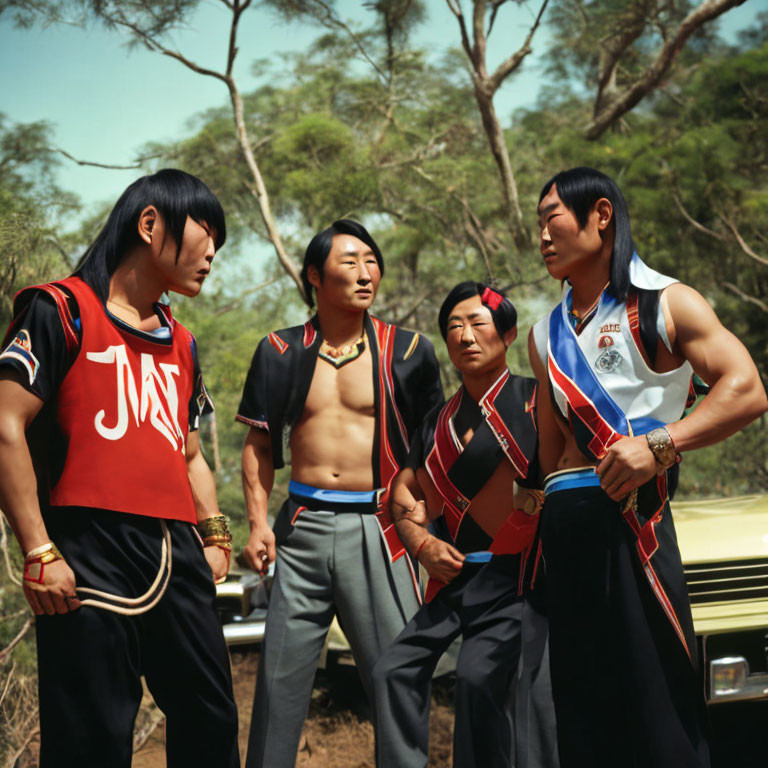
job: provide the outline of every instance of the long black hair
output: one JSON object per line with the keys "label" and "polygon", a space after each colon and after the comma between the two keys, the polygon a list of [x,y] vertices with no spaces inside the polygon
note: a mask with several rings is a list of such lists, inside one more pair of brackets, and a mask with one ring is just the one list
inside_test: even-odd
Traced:
{"label": "long black hair", "polygon": [[543,186],[539,199],[539,204],[555,184],[558,195],[565,206],[572,211],[580,227],[585,228],[590,210],[600,198],[607,198],[613,206],[614,242],[610,265],[610,280],[608,291],[619,301],[625,301],[629,288],[629,266],[635,247],[631,233],[629,212],[625,199],[615,182],[605,174],[590,167],[579,167],[559,172]]}
{"label": "long black hair", "polygon": [[476,295],[480,296],[482,304],[488,308],[490,312],[499,337],[503,339],[505,333],[515,327],[517,323],[517,312],[512,302],[501,292],[485,284],[472,281],[466,281],[456,285],[449,293],[441,305],[438,316],[438,323],[441,334],[444,340],[446,339],[448,322],[451,312],[458,303]]}
{"label": "long black hair", "polygon": [[126,254],[141,242],[138,233],[138,223],[141,212],[148,206],[154,205],[163,219],[168,233],[177,245],[177,259],[181,248],[184,229],[188,216],[199,223],[204,222],[215,231],[217,251],[224,243],[226,238],[226,228],[224,212],[217,198],[200,179],[183,171],[174,169],[163,169],[151,175],[144,176],[131,184],[120,196],[98,236],[82,257],[74,274],[84,280],[104,302],[108,299],[110,278]]}
{"label": "long black hair", "polygon": [[380,273],[383,277],[384,271],[383,257],[378,246],[363,225],[351,219],[342,219],[333,222],[329,227],[314,236],[307,247],[301,272],[301,278],[304,288],[307,302],[310,307],[314,307],[313,287],[308,278],[308,270],[310,266],[316,267],[321,278],[323,274],[323,266],[330,252],[334,236],[342,234],[353,236],[360,240],[371,248],[379,267]]}

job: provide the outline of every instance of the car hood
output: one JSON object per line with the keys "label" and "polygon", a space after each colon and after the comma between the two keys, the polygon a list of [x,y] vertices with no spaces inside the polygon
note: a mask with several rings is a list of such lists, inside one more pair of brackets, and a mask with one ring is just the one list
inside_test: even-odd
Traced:
{"label": "car hood", "polygon": [[683,563],[694,563],[768,557],[768,494],[725,499],[673,502],[671,506]]}

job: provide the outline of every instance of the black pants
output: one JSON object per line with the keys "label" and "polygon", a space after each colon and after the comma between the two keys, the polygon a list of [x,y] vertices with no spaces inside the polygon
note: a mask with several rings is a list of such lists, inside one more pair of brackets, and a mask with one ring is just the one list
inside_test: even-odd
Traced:
{"label": "black pants", "polygon": [[[146,614],[126,616],[86,605],[70,614],[36,617],[39,676],[42,768],[131,768],[133,723],[142,697],[141,675],[166,717],[167,765],[171,768],[196,766],[238,768],[237,713],[233,697],[228,655],[214,607],[215,587],[199,540],[190,524],[169,520],[172,562],[170,581],[162,598]],[[133,598],[146,592],[157,574],[162,536],[159,520],[96,510],[59,509],[45,516],[49,534],[75,572],[78,587],[86,586]]]}
{"label": "black pants", "polygon": [[522,599],[517,596],[519,556],[496,557],[487,565],[465,564],[460,574],[417,613],[376,664],[373,674],[376,701],[377,765],[383,768],[414,768],[427,765],[430,694],[432,674],[442,654],[459,634],[464,635],[456,669],[456,694],[454,740],[454,767],[506,768],[511,764],[512,724],[507,706],[512,679],[520,656]]}
{"label": "black pants", "polygon": [[694,660],[690,659],[641,569],[633,532],[621,516],[621,508],[597,487],[561,490],[548,495],[542,511],[542,540],[546,565],[551,669],[562,768],[701,768],[709,765],[708,732],[702,685],[696,667],[691,616],[679,554],[668,507],[655,531],[660,545],[652,560],[655,575],[666,591],[688,640]]}

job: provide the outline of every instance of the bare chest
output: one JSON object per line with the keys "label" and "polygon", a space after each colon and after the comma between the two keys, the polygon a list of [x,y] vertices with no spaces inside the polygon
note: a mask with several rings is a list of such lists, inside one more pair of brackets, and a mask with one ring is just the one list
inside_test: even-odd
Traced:
{"label": "bare chest", "polygon": [[374,396],[372,362],[370,352],[367,348],[359,358],[337,369],[331,364],[321,358],[317,362],[304,409],[305,417],[325,411],[342,410],[373,417],[374,413]]}

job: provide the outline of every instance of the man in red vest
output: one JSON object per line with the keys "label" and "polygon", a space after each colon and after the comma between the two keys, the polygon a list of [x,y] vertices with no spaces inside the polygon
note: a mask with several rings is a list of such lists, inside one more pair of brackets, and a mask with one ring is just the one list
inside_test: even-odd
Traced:
{"label": "man in red vest", "polygon": [[201,453],[197,429],[200,416],[212,408],[198,368],[195,339],[158,300],[167,290],[197,296],[225,237],[225,218],[218,200],[199,179],[177,170],[163,170],[140,179],[126,189],[73,277],[20,291],[15,300],[13,320],[0,353],[0,502],[25,556],[23,591],[36,617],[41,723],[40,766],[131,766],[133,724],[142,696],[141,675],[166,717],[168,766],[238,766],[237,719],[226,647],[214,609],[214,580],[227,576],[231,542],[224,517],[218,512],[214,479]]}

